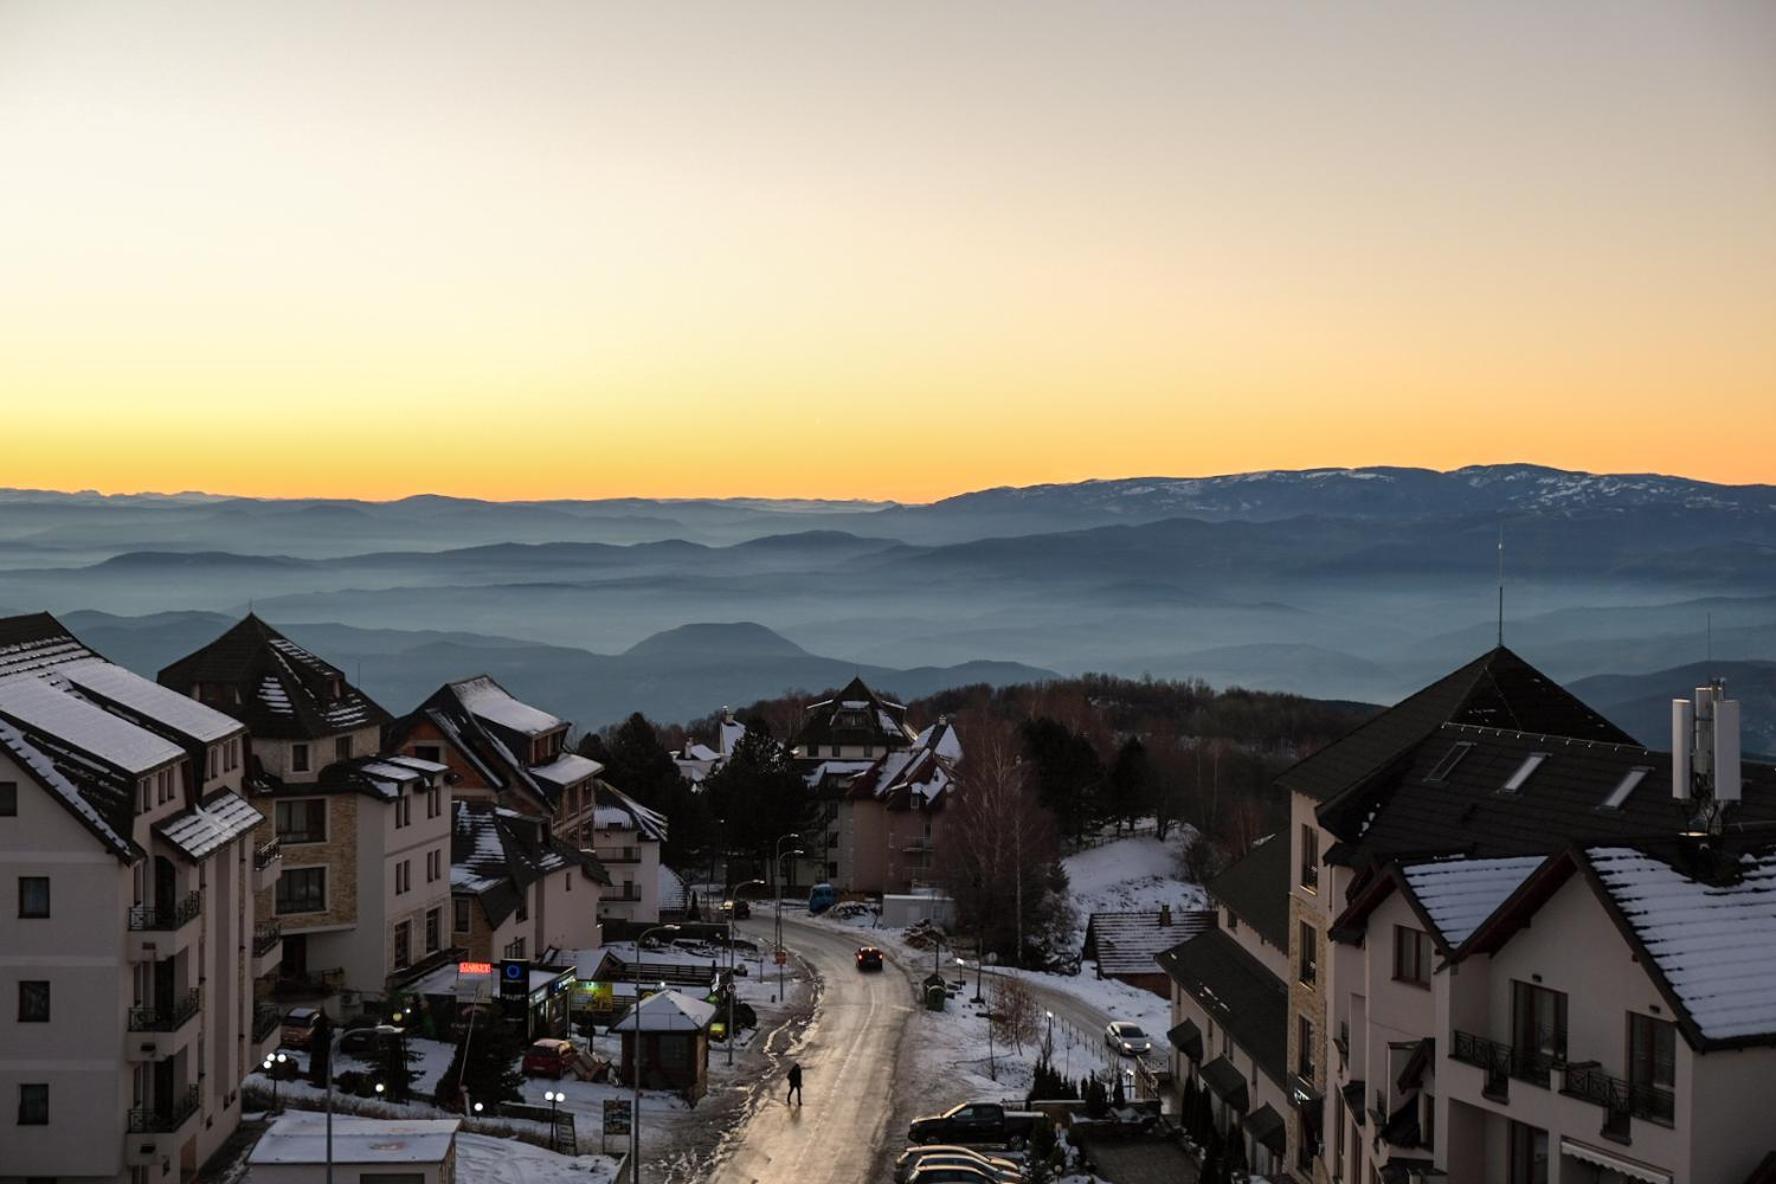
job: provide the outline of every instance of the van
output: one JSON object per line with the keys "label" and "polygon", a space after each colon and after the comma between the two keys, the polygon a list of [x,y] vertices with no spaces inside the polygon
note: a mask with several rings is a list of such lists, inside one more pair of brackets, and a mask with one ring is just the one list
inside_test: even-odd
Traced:
{"label": "van", "polygon": [[808,904],[808,908],[811,915],[817,915],[827,910],[837,903],[838,898],[835,888],[829,883],[823,882],[814,885],[811,889]]}

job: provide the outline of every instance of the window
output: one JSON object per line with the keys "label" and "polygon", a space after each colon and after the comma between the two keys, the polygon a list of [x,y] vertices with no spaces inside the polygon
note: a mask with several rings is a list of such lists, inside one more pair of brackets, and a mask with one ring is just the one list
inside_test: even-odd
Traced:
{"label": "window", "polygon": [[441,812],[441,791],[435,787],[427,789],[427,810],[426,815],[428,819],[437,817]]}
{"label": "window", "polygon": [[426,878],[428,883],[436,881],[441,875],[441,852],[433,850],[426,853]]}
{"label": "window", "polygon": [[394,929],[394,966],[398,969],[407,967],[411,961],[410,922],[403,921],[397,924]]}
{"label": "window", "polygon": [[1546,1073],[1552,1066],[1565,1061],[1567,1033],[1567,997],[1565,993],[1521,981],[1513,981],[1513,1041],[1520,1056],[1526,1056],[1528,1067],[1539,1073]]}
{"label": "window", "polygon": [[226,765],[228,772],[240,767],[241,759],[241,740],[238,736],[228,741],[226,756]]}
{"label": "window", "polygon": [[18,917],[28,919],[47,919],[50,915],[50,882],[48,877],[36,876],[25,876],[18,879]]}
{"label": "window", "polygon": [[508,959],[523,959],[525,955],[526,938],[518,937],[506,945],[504,956]]}
{"label": "window", "polygon": [[1317,829],[1311,824],[1303,823],[1300,828],[1300,863],[1299,882],[1301,886],[1311,891],[1317,891],[1319,858]]}
{"label": "window", "polygon": [[440,746],[433,745],[416,745],[413,749],[413,755],[420,759],[436,763],[442,763]]}
{"label": "window", "polygon": [[564,873],[564,878],[565,890],[571,893],[573,886],[573,872]]}
{"label": "window", "polygon": [[1635,1094],[1654,1093],[1661,1104],[1658,1109],[1662,1113],[1671,1114],[1670,1098],[1675,1088],[1676,1037],[1673,1023],[1637,1013],[1628,1013],[1629,1037],[1628,1078]]}
{"label": "window", "polygon": [[1230,933],[1238,930],[1238,916],[1230,909],[1224,910],[1225,923],[1225,927]]}
{"label": "window", "polygon": [[278,915],[325,911],[325,885],[326,869],[322,867],[310,868],[285,869],[280,875],[275,891],[275,911]]}
{"label": "window", "polygon": [[145,813],[149,811],[152,805],[150,798],[151,794],[152,778],[144,777],[138,781],[138,813]]}
{"label": "window", "polygon": [[402,860],[396,866],[395,873],[395,895],[402,895],[411,889],[411,875],[410,860]]}
{"label": "window", "polygon": [[404,811],[403,807],[410,803],[410,799],[397,790],[397,797],[394,803],[394,826],[396,830],[402,829],[410,820],[410,814]]}
{"label": "window", "polygon": [[1298,1074],[1305,1079],[1311,1080],[1314,1074],[1314,1060],[1313,1043],[1314,1031],[1312,1023],[1306,1015],[1298,1015]]}
{"label": "window", "polygon": [[50,1018],[50,983],[45,980],[20,980],[19,985],[18,1021],[22,1023],[41,1023],[48,1022]]}
{"label": "window", "polygon": [[1455,744],[1437,763],[1425,777],[1426,782],[1437,783],[1446,780],[1474,747],[1473,742],[1461,741]]}
{"label": "window", "polygon": [[49,1121],[48,1106],[48,1094],[49,1086],[45,1084],[20,1084],[20,1093],[18,1125],[47,1125]]}
{"label": "window", "polygon": [[441,909],[431,909],[425,913],[425,949],[427,953],[436,952],[441,946]]}
{"label": "window", "polygon": [[221,745],[212,745],[207,748],[206,773],[206,779],[212,779],[219,774],[221,763]]}
{"label": "window", "polygon": [[335,759],[341,761],[350,759],[353,753],[353,737],[349,734],[335,739]]}
{"label": "window", "polygon": [[516,910],[516,919],[521,922],[528,921],[528,894],[527,892],[521,897]]}
{"label": "window", "polygon": [[359,1184],[425,1184],[425,1177],[423,1173],[411,1172],[388,1172],[370,1173],[360,1173],[357,1177]]}
{"label": "window", "polygon": [[406,826],[411,825],[413,799],[412,795],[406,795],[399,799],[398,805],[401,812],[401,825]]}
{"label": "window", "polygon": [[1507,1184],[1549,1184],[1549,1149],[1547,1131],[1511,1120],[1509,1127]]}
{"label": "window", "polygon": [[1529,778],[1548,758],[1550,754],[1545,752],[1531,752],[1501,787],[1501,793],[1514,794],[1520,791]]}
{"label": "window", "polygon": [[1606,810],[1620,810],[1625,804],[1628,797],[1650,771],[1649,767],[1637,766],[1630,769],[1598,808]]}
{"label": "window", "polygon": [[291,756],[291,768],[293,772],[308,772],[310,767],[309,745],[305,743],[293,743],[290,750]]}
{"label": "window", "polygon": [[1421,1092],[1420,1101],[1420,1146],[1427,1151],[1434,1150],[1435,1144],[1435,1113],[1436,1107],[1435,1096],[1428,1092]]}
{"label": "window", "polygon": [[320,797],[279,801],[275,803],[275,824],[278,840],[283,844],[317,843],[326,841],[326,801]]}
{"label": "window", "polygon": [[470,907],[471,903],[469,899],[465,897],[453,899],[453,930],[458,933],[467,933],[471,927]]}
{"label": "window", "polygon": [[1405,926],[1395,925],[1394,930],[1394,980],[1424,987],[1429,987],[1432,971],[1432,943],[1428,933]]}
{"label": "window", "polygon": [[0,781],[0,817],[16,817],[18,810],[18,787],[16,782],[10,781]]}
{"label": "window", "polygon": [[1346,1154],[1346,1109],[1341,1090],[1333,1090],[1332,1094],[1334,1105],[1334,1145],[1331,1166],[1332,1177],[1335,1182],[1343,1180]]}
{"label": "window", "polygon": [[1317,976],[1317,934],[1312,925],[1306,922],[1300,922],[1298,926],[1298,950],[1299,980],[1304,984],[1314,984]]}

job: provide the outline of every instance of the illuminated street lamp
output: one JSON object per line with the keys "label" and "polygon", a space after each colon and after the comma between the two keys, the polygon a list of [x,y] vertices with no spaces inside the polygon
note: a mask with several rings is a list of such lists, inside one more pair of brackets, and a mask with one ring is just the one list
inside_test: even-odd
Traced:
{"label": "illuminated street lamp", "polygon": [[[734,887],[732,891],[733,908],[728,911],[728,948],[730,969],[726,1042],[727,1064],[732,1067],[734,1056],[734,1001],[737,990],[734,973],[737,959],[734,937],[734,924],[741,892],[753,886],[766,886],[766,881],[759,879],[752,879]],[[761,979],[763,974],[762,952],[760,965]]]}
{"label": "illuminated street lamp", "polygon": [[278,1097],[279,1073],[289,1060],[288,1056],[283,1050],[278,1050],[273,1054],[267,1055],[262,1063],[264,1069],[273,1082],[273,1112],[279,1112]]}
{"label": "illuminated street lamp", "polygon": [[544,1099],[551,1105],[551,1124],[550,1147],[551,1151],[557,1150],[557,1139],[558,1105],[565,1100],[565,1094],[561,1092],[552,1090],[545,1090]]}

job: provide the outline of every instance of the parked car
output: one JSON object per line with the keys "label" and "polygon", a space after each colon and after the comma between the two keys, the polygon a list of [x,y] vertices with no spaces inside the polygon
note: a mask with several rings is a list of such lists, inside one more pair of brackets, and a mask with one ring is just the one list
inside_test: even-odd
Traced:
{"label": "parked car", "polygon": [[958,1158],[1002,1173],[1009,1172],[1015,1176],[1020,1170],[1019,1164],[1011,1160],[987,1155],[973,1149],[956,1144],[932,1144],[909,1147],[897,1158],[895,1166],[895,1179],[898,1184],[903,1184],[913,1171],[928,1160],[946,1160]]}
{"label": "parked car", "polygon": [[909,1125],[908,1140],[913,1143],[1001,1144],[1010,1147],[1020,1147],[1026,1142],[1036,1122],[1048,1119],[1033,1111],[1010,1111],[994,1102],[964,1102],[941,1114],[916,1118]]}
{"label": "parked car", "polygon": [[832,884],[825,882],[814,884],[809,895],[808,907],[810,915],[817,915],[825,911],[838,902],[838,895]]}
{"label": "parked car", "polygon": [[928,1174],[941,1169],[965,1169],[994,1184],[1022,1184],[1024,1177],[1022,1169],[1018,1165],[1002,1160],[995,1163],[981,1157],[954,1152],[947,1154],[935,1154],[918,1159],[909,1165],[903,1180],[922,1179]]}
{"label": "parked car", "polygon": [[560,1039],[543,1039],[533,1043],[526,1049],[522,1061],[521,1070],[527,1076],[540,1076],[549,1077],[557,1080],[571,1072],[576,1056],[572,1042]]}
{"label": "parked car", "polygon": [[310,1047],[314,1034],[321,1022],[322,1014],[319,1009],[307,1007],[296,1007],[288,1011],[283,1018],[280,1043],[283,1047],[294,1049],[306,1049]]}
{"label": "parked car", "polygon": [[[1003,1184],[1003,1177],[991,1170],[971,1165],[955,1163],[926,1165],[915,1169],[908,1178],[908,1184]],[[1011,1177],[1014,1181],[1020,1177]]]}
{"label": "parked car", "polygon": [[743,920],[749,919],[751,915],[750,904],[744,900],[731,899],[723,901],[720,907],[721,914],[724,919]]}
{"label": "parked car", "polygon": [[1151,1040],[1138,1025],[1127,1022],[1112,1022],[1104,1029],[1105,1044],[1120,1055],[1136,1055],[1149,1053],[1152,1048]]}
{"label": "parked car", "polygon": [[347,1030],[339,1036],[335,1046],[340,1053],[361,1058],[375,1054],[386,1041],[400,1037],[404,1029],[391,1025],[376,1025]]}
{"label": "parked car", "polygon": [[884,957],[882,950],[872,946],[862,946],[856,952],[855,956],[857,968],[861,971],[879,971],[883,969]]}

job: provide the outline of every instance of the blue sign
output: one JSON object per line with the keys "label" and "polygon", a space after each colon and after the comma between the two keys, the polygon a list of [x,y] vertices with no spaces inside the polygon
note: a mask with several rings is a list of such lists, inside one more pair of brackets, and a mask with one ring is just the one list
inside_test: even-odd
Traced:
{"label": "blue sign", "polygon": [[500,984],[500,994],[502,998],[526,998],[529,993],[529,975],[530,965],[527,960],[515,959],[503,959],[498,964]]}

